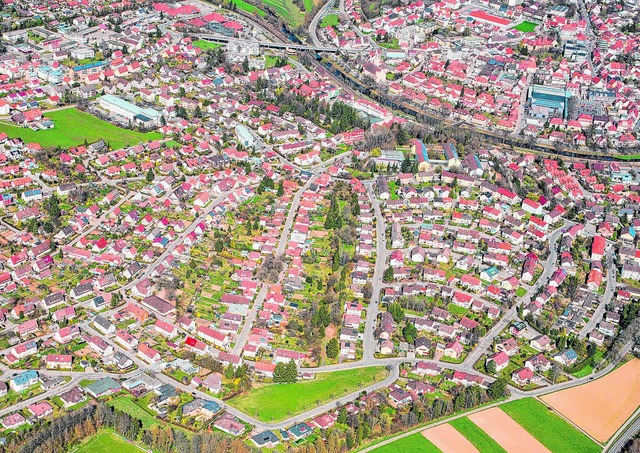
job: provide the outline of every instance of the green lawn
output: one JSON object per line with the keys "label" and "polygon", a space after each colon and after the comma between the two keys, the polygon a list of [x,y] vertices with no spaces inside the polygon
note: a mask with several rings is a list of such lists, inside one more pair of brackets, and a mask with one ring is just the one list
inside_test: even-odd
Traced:
{"label": "green lawn", "polygon": [[304,4],[305,10],[307,13],[312,11],[315,6],[315,4],[314,0],[304,0]]}
{"label": "green lawn", "polygon": [[523,287],[519,287],[516,291],[516,296],[519,297],[523,297],[527,294],[527,290]]}
{"label": "green lawn", "polygon": [[119,453],[140,453],[143,449],[122,439],[112,432],[110,431],[104,431],[93,436],[85,443],[84,443],[72,451],[75,453],[111,453],[116,451]]}
{"label": "green lawn", "polygon": [[264,4],[269,6],[289,25],[295,28],[303,24],[304,19],[304,12],[291,0],[261,0]]}
{"label": "green lawn", "polygon": [[506,451],[492,438],[465,416],[451,421],[449,424],[462,434],[468,440],[482,453],[506,453]]}
{"label": "green lawn", "polygon": [[542,403],[532,398],[519,399],[500,406],[507,414],[550,450],[555,453],[569,453],[578,452],[583,453],[600,452],[601,448],[597,444],[576,428],[550,410]]}
{"label": "green lawn", "polygon": [[396,453],[400,452],[409,453],[438,453],[442,451],[438,448],[420,433],[416,433],[389,444],[385,445],[373,450],[376,453]]}
{"label": "green lawn", "polygon": [[249,13],[254,14],[260,17],[264,17],[266,16],[266,12],[247,2],[243,0],[233,0],[230,2],[234,4],[238,7],[237,8],[245,11]]}
{"label": "green lawn", "polygon": [[232,406],[260,420],[277,422],[311,409],[320,404],[357,391],[362,388],[382,380],[388,376],[387,370],[383,367],[371,367],[327,373],[318,373],[315,379],[288,384],[267,384],[253,389],[247,393],[233,398],[227,401]]}
{"label": "green lawn", "polygon": [[198,40],[193,42],[193,45],[200,48],[204,50],[212,50],[223,46],[223,44],[211,42],[204,40]]}
{"label": "green lawn", "polygon": [[83,144],[85,140],[90,144],[102,139],[109,143],[114,150],[126,146],[162,138],[162,134],[155,132],[143,133],[120,128],[86,113],[74,108],[70,108],[43,114],[48,118],[52,119],[55,125],[53,129],[34,131],[28,128],[23,128],[0,122],[0,132],[5,132],[12,138],[19,137],[27,143],[36,142],[46,148],[56,146],[67,148]]}
{"label": "green lawn", "polygon": [[539,24],[533,22],[527,21],[523,21],[523,22],[514,27],[513,28],[519,31],[527,33],[529,32],[533,32]]}
{"label": "green lawn", "polygon": [[132,396],[122,396],[113,399],[108,403],[116,409],[117,409],[127,413],[132,416],[141,420],[145,429],[152,426],[161,424],[161,422],[133,401]]}
{"label": "green lawn", "polygon": [[339,23],[339,16],[336,14],[329,14],[323,18],[320,24],[320,27],[325,27],[330,26],[334,27],[338,25]]}

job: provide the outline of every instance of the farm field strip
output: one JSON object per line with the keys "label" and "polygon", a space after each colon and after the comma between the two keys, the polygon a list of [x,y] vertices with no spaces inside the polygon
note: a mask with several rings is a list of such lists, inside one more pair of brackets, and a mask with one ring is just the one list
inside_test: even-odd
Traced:
{"label": "farm field strip", "polygon": [[484,431],[509,453],[551,453],[548,449],[534,437],[499,408],[495,407],[469,416],[470,420]]}
{"label": "farm field strip", "polygon": [[421,433],[425,437],[444,453],[456,453],[460,452],[471,453],[480,453],[480,451],[465,437],[452,426],[448,424],[443,424],[426,430]]}

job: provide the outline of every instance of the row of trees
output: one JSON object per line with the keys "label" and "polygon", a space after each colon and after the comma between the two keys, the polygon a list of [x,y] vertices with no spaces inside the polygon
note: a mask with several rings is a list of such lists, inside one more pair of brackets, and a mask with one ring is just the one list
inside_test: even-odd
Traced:
{"label": "row of trees", "polygon": [[292,383],[297,381],[298,376],[298,372],[296,364],[293,359],[286,363],[280,361],[276,366],[274,372],[273,381],[276,383]]}
{"label": "row of trees", "polygon": [[181,430],[175,430],[169,426],[155,426],[148,429],[143,428],[141,420],[121,411],[108,406],[104,402],[96,405],[89,405],[80,410],[65,414],[52,420],[50,424],[26,430],[17,431],[5,447],[5,451],[12,453],[56,453],[68,450],[83,439],[94,435],[101,429],[109,428],[119,435],[131,441],[141,442],[157,452],[170,453],[213,453],[223,451],[230,451],[242,453],[251,451],[238,439],[232,439],[224,434],[213,432],[196,433],[189,437]]}

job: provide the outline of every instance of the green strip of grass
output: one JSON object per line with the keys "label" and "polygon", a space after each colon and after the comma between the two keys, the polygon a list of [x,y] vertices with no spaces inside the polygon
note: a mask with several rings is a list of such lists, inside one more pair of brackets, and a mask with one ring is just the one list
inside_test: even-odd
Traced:
{"label": "green strip of grass", "polygon": [[388,375],[388,371],[383,367],[370,367],[327,373],[318,373],[315,379],[288,384],[266,384],[227,401],[231,405],[251,416],[263,421],[277,422],[314,408],[321,404],[357,391],[362,388],[385,379]]}
{"label": "green strip of grass", "polygon": [[339,16],[336,14],[329,14],[323,18],[320,24],[320,27],[325,27],[330,26],[334,27],[338,25],[339,23]]}
{"label": "green strip of grass", "polygon": [[91,437],[84,443],[72,451],[75,453],[111,453],[116,451],[119,453],[140,453],[143,449],[117,436],[116,434],[109,430],[105,430]]}
{"label": "green strip of grass", "polygon": [[396,453],[400,452],[409,453],[440,453],[440,450],[420,433],[417,433],[380,447],[374,450],[375,453]]}
{"label": "green strip of grass", "polygon": [[478,449],[482,453],[506,453],[506,451],[492,438],[470,420],[466,417],[453,420],[448,423],[458,431]]}
{"label": "green strip of grass", "polygon": [[57,146],[68,148],[86,143],[93,143],[101,139],[109,143],[112,148],[116,149],[162,138],[162,134],[155,132],[144,133],[120,128],[108,122],[99,119],[89,114],[74,108],[70,108],[46,113],[43,115],[52,120],[56,126],[52,129],[34,131],[28,128],[24,128],[0,122],[0,132],[5,132],[12,138],[18,137],[27,143],[36,142],[45,148]]}
{"label": "green strip of grass", "polygon": [[583,453],[600,452],[601,448],[592,440],[569,423],[549,409],[542,403],[532,398],[527,398],[503,404],[500,408],[551,451],[555,453],[571,453],[578,452]]}
{"label": "green strip of grass", "polygon": [[220,43],[216,43],[203,40],[198,40],[194,42],[193,41],[193,45],[202,49],[203,50],[212,50],[223,46],[224,45]]}

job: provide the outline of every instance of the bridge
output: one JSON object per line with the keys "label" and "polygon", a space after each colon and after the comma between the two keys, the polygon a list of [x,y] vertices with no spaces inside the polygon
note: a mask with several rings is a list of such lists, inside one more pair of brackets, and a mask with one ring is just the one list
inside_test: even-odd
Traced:
{"label": "bridge", "polygon": [[231,42],[244,42],[248,44],[259,44],[260,47],[265,48],[292,50],[301,50],[305,51],[308,50],[318,52],[324,52],[337,53],[340,48],[331,46],[330,47],[322,46],[288,43],[279,43],[267,41],[252,41],[216,35],[200,34],[194,35],[203,40],[216,43],[225,44]]}

